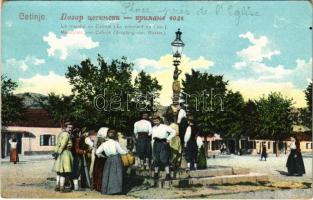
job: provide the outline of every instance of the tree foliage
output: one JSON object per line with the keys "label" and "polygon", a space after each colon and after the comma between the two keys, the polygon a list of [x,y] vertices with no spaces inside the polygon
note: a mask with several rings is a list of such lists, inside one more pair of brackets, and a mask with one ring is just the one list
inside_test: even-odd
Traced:
{"label": "tree foliage", "polygon": [[22,98],[17,96],[13,94],[14,91],[17,87],[18,86],[16,82],[9,78],[2,74],[1,79],[1,95],[2,99],[1,118],[1,123],[4,127],[10,123],[16,122],[23,119],[23,114],[24,116],[25,109]]}
{"label": "tree foliage", "polygon": [[[223,80],[223,75],[214,75],[206,73],[207,72],[202,73],[198,71],[192,70],[191,74],[186,74],[186,79],[182,82],[183,88],[183,98],[187,104],[188,112],[196,117],[198,125],[200,126],[204,134],[219,133],[224,139],[234,139],[237,145],[239,139],[244,135],[243,112],[245,104],[243,97],[239,92],[234,92],[230,90],[227,90],[227,86],[228,82]],[[238,150],[238,145],[236,146],[236,150]]]}
{"label": "tree foliage", "polygon": [[54,94],[56,93],[51,93],[46,96],[40,97],[39,102],[42,108],[46,110],[52,117],[55,121],[59,123],[60,127],[64,127],[64,123],[69,120],[72,120],[75,114],[73,102],[73,96],[59,95]]}
{"label": "tree foliage", "polygon": [[243,109],[242,118],[242,127],[243,135],[252,138],[256,138],[254,137],[258,136],[258,128],[259,124],[258,117],[256,101],[251,100],[249,99],[245,104]]}
{"label": "tree foliage", "polygon": [[148,74],[142,70],[136,77],[134,81],[134,83],[135,97],[137,93],[137,100],[139,101],[143,100],[143,103],[147,105],[146,110],[151,110],[155,109],[158,105],[156,101],[160,94],[159,91],[163,88],[159,84],[156,78],[153,78]]}
{"label": "tree foliage", "polygon": [[153,78],[144,72],[140,72],[133,83],[132,78],[133,64],[128,62],[126,58],[116,59],[112,60],[109,64],[101,55],[98,54],[97,65],[95,65],[88,59],[84,60],[78,65],[69,66],[66,75],[72,87],[73,101],[71,105],[73,108],[72,116],[73,120],[78,122],[84,126],[107,126],[130,133],[132,129],[134,121],[139,117],[140,109],[138,108],[151,108],[151,105],[146,107],[141,105],[145,102],[138,98],[138,93],[145,95],[146,94],[153,94],[158,97],[158,92],[161,88],[156,79]]}
{"label": "tree foliage", "polygon": [[308,108],[310,113],[312,114],[312,86],[313,82],[310,82],[310,83],[307,87],[305,91],[305,95],[307,103]]}
{"label": "tree foliage", "polygon": [[257,107],[257,113],[259,124],[258,129],[258,134],[263,137],[268,138],[276,139],[278,141],[282,140],[287,134],[291,133],[292,129],[292,123],[293,125],[291,113],[292,104],[292,99],[285,98],[279,93],[274,92],[268,95],[268,97],[263,97],[259,99],[256,103]]}
{"label": "tree foliage", "polygon": [[312,81],[307,87],[305,91],[305,96],[307,104],[307,107],[305,108],[300,109],[300,120],[302,124],[312,129]]}

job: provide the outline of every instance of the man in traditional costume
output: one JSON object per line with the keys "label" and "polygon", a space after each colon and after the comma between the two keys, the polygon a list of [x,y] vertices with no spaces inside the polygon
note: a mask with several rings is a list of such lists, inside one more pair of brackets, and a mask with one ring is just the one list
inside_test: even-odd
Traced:
{"label": "man in traditional costume", "polygon": [[159,168],[164,167],[166,174],[166,180],[169,180],[170,178],[169,164],[170,160],[171,153],[169,144],[171,140],[176,134],[175,130],[168,126],[164,124],[161,124],[161,118],[157,113],[153,118],[154,127],[152,128],[153,148],[153,152],[154,166],[155,164],[154,171],[154,178],[158,178]]}
{"label": "man in traditional costume", "polygon": [[186,149],[187,170],[196,170],[197,168],[197,158],[198,154],[197,137],[199,133],[199,131],[197,127],[194,123],[194,118],[191,116],[188,117],[188,122],[189,126],[187,128],[184,138],[184,146]]}
{"label": "man in traditional costume", "polygon": [[262,146],[261,157],[261,162],[263,159],[264,158],[266,162],[267,155],[267,151],[266,146],[264,143]]}
{"label": "man in traditional costume", "polygon": [[65,178],[69,178],[71,176],[73,161],[73,157],[71,151],[72,145],[72,141],[70,135],[71,129],[72,131],[72,126],[70,122],[66,122],[65,125],[65,130],[64,130],[58,135],[57,139],[57,143],[54,150],[54,157],[56,160],[54,164],[53,169],[57,174],[55,191],[66,192],[70,192],[71,190],[67,188],[64,187],[65,183]]}
{"label": "man in traditional costume", "polygon": [[151,154],[152,147],[151,149],[151,142],[152,126],[150,121],[149,120],[149,114],[145,112],[145,113],[142,114],[142,119],[134,123],[134,132],[136,140],[136,152],[140,160],[140,164],[139,166],[141,167],[146,166],[144,167],[149,168],[150,164]]}
{"label": "man in traditional costume", "polygon": [[170,141],[171,155],[171,165],[173,169],[179,169],[181,165],[182,157],[182,148],[179,133],[179,128],[177,123],[172,123],[171,122],[170,127],[175,130],[176,134],[176,136],[172,138],[171,143]]}
{"label": "man in traditional costume", "polygon": [[72,135],[72,140],[73,144],[72,153],[74,160],[73,159],[73,164],[72,177],[74,186],[74,190],[79,191],[78,180],[80,176],[81,183],[81,187],[84,188],[90,188],[90,180],[89,173],[90,159],[86,158],[87,154],[91,152],[82,141],[84,141],[85,137],[83,134],[86,130],[86,127],[81,130],[77,128],[73,130]]}
{"label": "man in traditional costume", "polygon": [[182,147],[183,145],[184,147],[184,135],[188,126],[187,117],[187,115],[185,109],[183,108],[183,104],[181,103],[182,104],[178,105],[177,123],[179,126],[179,133]]}

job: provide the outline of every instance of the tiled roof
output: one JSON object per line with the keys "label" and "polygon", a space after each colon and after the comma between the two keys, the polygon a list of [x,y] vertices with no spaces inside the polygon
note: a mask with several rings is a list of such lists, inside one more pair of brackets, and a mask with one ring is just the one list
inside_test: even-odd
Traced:
{"label": "tiled roof", "polygon": [[43,109],[28,109],[25,114],[25,119],[22,121],[9,124],[7,125],[11,126],[15,126],[34,127],[60,127],[59,123],[55,122],[47,111]]}

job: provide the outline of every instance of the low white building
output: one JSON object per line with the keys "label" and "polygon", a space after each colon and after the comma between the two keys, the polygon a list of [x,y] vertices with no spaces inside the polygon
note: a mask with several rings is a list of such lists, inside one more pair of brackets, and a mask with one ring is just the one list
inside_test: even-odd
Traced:
{"label": "low white building", "polygon": [[61,129],[58,123],[55,123],[50,116],[48,112],[42,109],[28,109],[25,115],[25,120],[17,123],[11,124],[7,126],[2,128],[1,133],[1,147],[2,157],[9,156],[10,148],[9,139],[15,137],[18,143],[17,146],[18,153],[23,155],[38,154],[43,154],[50,153],[53,151],[57,136],[60,133]]}

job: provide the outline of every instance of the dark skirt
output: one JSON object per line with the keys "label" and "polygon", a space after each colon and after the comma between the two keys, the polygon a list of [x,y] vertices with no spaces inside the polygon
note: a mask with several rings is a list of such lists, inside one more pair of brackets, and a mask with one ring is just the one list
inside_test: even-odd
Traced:
{"label": "dark skirt", "polygon": [[100,192],[101,192],[102,184],[102,180],[104,167],[106,160],[106,158],[100,158],[96,157],[95,159],[93,175],[92,180],[92,184],[91,188],[92,190],[94,189]]}
{"label": "dark skirt", "polygon": [[305,174],[305,168],[301,152],[297,152],[297,159],[296,157],[297,163],[297,173],[298,175],[302,175]]}
{"label": "dark skirt", "polygon": [[151,140],[148,138],[138,138],[137,141],[136,148],[136,152],[139,158],[143,160],[143,159],[147,158],[151,158]]}
{"label": "dark skirt", "polygon": [[10,152],[10,162],[15,162],[13,163],[19,162],[19,157],[18,156],[17,149],[15,148],[13,149],[11,149]]}
{"label": "dark skirt", "polygon": [[73,162],[72,175],[72,179],[78,179],[80,177],[81,173],[82,164],[80,156],[78,155],[73,154]]}
{"label": "dark skirt", "polygon": [[305,169],[301,152],[300,152],[296,150],[292,149],[288,157],[286,166],[287,166],[289,176],[290,175],[296,175],[294,174],[300,175],[305,174]]}
{"label": "dark skirt", "polygon": [[102,184],[101,194],[113,194],[120,193],[122,192],[123,178],[123,168],[121,159],[120,154],[108,157],[105,163],[103,171]]}
{"label": "dark skirt", "polygon": [[168,143],[163,141],[154,141],[153,150],[153,157],[154,165],[158,167],[162,167],[169,166],[169,162],[171,153],[170,151],[170,147]]}
{"label": "dark skirt", "polygon": [[[88,185],[88,183],[91,184],[90,181],[91,181],[89,175],[90,163],[90,159],[86,159],[86,156],[84,161],[84,156],[79,157],[81,158],[81,187],[84,188],[91,188],[91,185]],[[88,178],[88,182],[87,180]]]}
{"label": "dark skirt", "polygon": [[207,167],[207,162],[205,153],[205,149],[204,146],[202,146],[199,151],[198,154],[198,158],[197,163],[198,169],[206,169]]}

